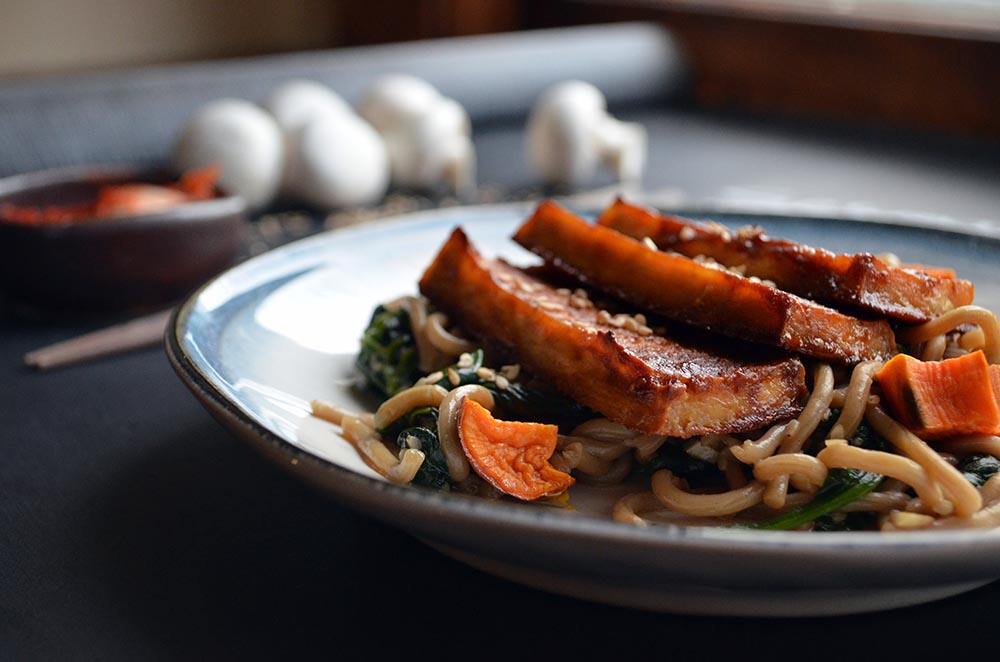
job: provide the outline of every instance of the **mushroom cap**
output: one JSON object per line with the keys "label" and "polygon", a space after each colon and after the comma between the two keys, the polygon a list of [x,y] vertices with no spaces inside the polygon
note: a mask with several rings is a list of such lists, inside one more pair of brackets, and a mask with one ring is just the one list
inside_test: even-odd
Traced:
{"label": "mushroom cap", "polygon": [[387,192],[390,175],[388,154],[383,139],[368,123],[355,115],[331,112],[315,115],[290,136],[287,180],[289,192],[316,207],[329,210],[378,202]]}
{"label": "mushroom cap", "polygon": [[216,165],[220,168],[219,187],[232,194],[241,196],[251,209],[260,209],[271,203],[278,192],[282,178],[285,148],[282,133],[276,121],[256,104],[242,99],[222,98],[210,102],[197,109],[188,119],[180,131],[173,147],[172,160],[176,168],[182,171]]}
{"label": "mushroom cap", "polygon": [[459,104],[449,99],[442,98],[435,104],[433,111],[412,118],[406,123],[391,125],[382,132],[389,152],[393,181],[403,187],[421,189],[433,188],[445,182],[452,190],[467,189],[474,184],[475,172],[475,155],[468,115]]}
{"label": "mushroom cap", "polygon": [[367,89],[358,105],[358,113],[381,132],[393,126],[412,121],[432,111],[442,98],[438,90],[425,80],[408,74],[394,73],[381,76]]}
{"label": "mushroom cap", "polygon": [[559,83],[545,90],[533,107],[528,119],[526,133],[526,151],[529,163],[538,176],[548,183],[576,186],[584,183],[595,175],[600,164],[600,153],[593,139],[594,128],[607,113],[605,97],[596,87],[583,81],[572,80]]}
{"label": "mushroom cap", "polygon": [[288,80],[274,87],[262,103],[263,108],[270,113],[285,133],[292,133],[316,114],[324,112],[340,112],[353,115],[353,109],[343,98],[326,85],[312,80],[295,78]]}
{"label": "mushroom cap", "polygon": [[639,177],[644,166],[646,154],[646,132],[639,124],[621,122],[608,114],[606,99],[597,87],[585,81],[569,80],[554,85],[542,92],[532,109],[527,120],[525,151],[529,164],[536,174],[548,184],[580,186],[592,179],[603,164],[612,167],[619,178],[631,180]]}
{"label": "mushroom cap", "polygon": [[407,74],[390,74],[381,77],[369,87],[358,106],[358,113],[371,123],[384,138],[389,154],[392,182],[405,188],[430,189],[445,183],[452,190],[465,192],[474,185],[475,173],[475,154],[471,136],[472,131],[470,118],[464,108],[454,100],[443,96],[431,85],[424,80]]}

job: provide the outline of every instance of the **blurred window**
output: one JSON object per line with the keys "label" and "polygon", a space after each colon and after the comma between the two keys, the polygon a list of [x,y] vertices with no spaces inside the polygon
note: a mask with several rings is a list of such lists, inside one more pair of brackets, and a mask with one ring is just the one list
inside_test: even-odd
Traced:
{"label": "blurred window", "polygon": [[678,10],[699,11],[774,20],[796,21],[850,27],[909,32],[942,36],[995,39],[1000,38],[1000,1],[996,0],[638,0],[621,4],[656,6]]}

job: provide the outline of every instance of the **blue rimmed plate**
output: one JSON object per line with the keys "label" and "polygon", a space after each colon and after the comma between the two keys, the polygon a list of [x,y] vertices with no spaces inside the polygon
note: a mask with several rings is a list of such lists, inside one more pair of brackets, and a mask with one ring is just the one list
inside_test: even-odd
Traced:
{"label": "blue rimmed plate", "polygon": [[[317,235],[244,262],[207,283],[176,310],[166,338],[166,352],[181,379],[216,418],[235,435],[285,469],[348,506],[407,531],[455,558],[497,575],[543,589],[590,600],[645,609],[699,614],[796,616],[856,613],[921,603],[960,593],[1000,578],[1000,530],[896,533],[801,533],[659,526],[641,529],[611,521],[609,513],[618,492],[613,488],[577,485],[572,493],[575,510],[486,500],[388,484],[365,465],[332,425],[309,416],[309,402],[318,397],[358,411],[376,406],[361,395],[353,363],[360,336],[376,303],[416,291],[417,280],[453,227],[462,225],[482,252],[521,262],[532,259],[509,238],[533,207],[528,203],[433,210]],[[894,252],[906,261],[952,266],[977,285],[977,304],[1000,311],[1000,240],[988,230],[889,216],[878,218],[809,213],[753,213],[730,209],[702,207],[670,210],[695,217],[709,217],[734,227],[757,222],[771,234],[846,252]]]}

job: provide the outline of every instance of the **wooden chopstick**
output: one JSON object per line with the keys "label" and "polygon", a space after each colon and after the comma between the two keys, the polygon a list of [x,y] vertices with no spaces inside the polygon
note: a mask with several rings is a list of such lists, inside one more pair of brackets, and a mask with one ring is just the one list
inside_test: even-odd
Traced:
{"label": "wooden chopstick", "polygon": [[131,320],[44,347],[25,354],[23,360],[26,365],[42,370],[46,370],[123,352],[151,346],[163,340],[169,318],[172,311],[168,309]]}

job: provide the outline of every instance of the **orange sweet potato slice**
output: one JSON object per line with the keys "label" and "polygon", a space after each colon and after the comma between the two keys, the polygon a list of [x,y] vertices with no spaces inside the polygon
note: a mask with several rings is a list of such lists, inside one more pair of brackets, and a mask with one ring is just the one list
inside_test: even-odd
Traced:
{"label": "orange sweet potato slice", "polygon": [[993,364],[989,366],[991,382],[995,397],[1000,407],[1000,365]]}
{"label": "orange sweet potato slice", "polygon": [[676,252],[689,257],[706,256],[725,266],[743,268],[745,275],[772,281],[779,288],[828,305],[856,308],[908,322],[928,321],[956,307],[973,303],[974,287],[970,281],[956,278],[953,270],[925,265],[890,266],[872,254],[837,254],[824,249],[768,236],[758,228],[746,228],[736,233],[716,224],[693,221],[660,213],[618,200],[605,209],[598,220],[599,224],[637,239],[649,238],[662,250]]}
{"label": "orange sweet potato slice", "polygon": [[220,166],[213,165],[184,172],[179,179],[172,187],[186,194],[189,200],[194,201],[207,200],[215,197],[217,184],[221,173]]}
{"label": "orange sweet potato slice", "polygon": [[1000,411],[994,380],[998,379],[995,367],[988,365],[981,350],[961,356],[938,361],[923,361],[907,355],[901,354],[888,361],[875,376],[888,409],[899,422],[919,436],[930,440],[965,434],[997,434],[1000,430]]}
{"label": "orange sweet potato slice", "polygon": [[465,399],[459,419],[459,437],[465,453],[474,471],[485,480],[504,493],[522,500],[535,500],[542,497],[558,495],[575,483],[575,478],[555,468],[548,462],[555,450],[558,436],[558,426],[531,422],[502,421],[495,419],[487,409],[471,399]]}

